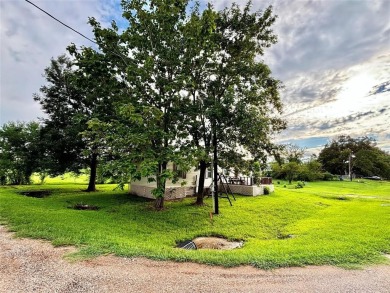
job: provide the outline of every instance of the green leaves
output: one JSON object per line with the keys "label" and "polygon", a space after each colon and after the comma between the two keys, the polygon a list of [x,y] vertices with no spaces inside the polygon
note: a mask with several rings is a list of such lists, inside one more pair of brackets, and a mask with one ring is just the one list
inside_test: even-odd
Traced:
{"label": "green leaves", "polygon": [[[271,141],[272,135],[286,128],[285,122],[277,115],[281,112],[281,103],[278,91],[280,87],[280,82],[272,78],[270,68],[259,60],[258,56],[263,54],[263,49],[276,42],[276,37],[270,28],[276,17],[272,15],[272,7],[268,8],[264,14],[260,12],[251,12],[251,4],[247,3],[243,10],[237,4],[218,12],[209,4],[201,14],[197,6],[192,11],[188,21],[183,28],[185,61],[183,69],[186,75],[186,88],[187,94],[184,98],[184,116],[187,123],[187,129],[193,140],[187,142],[187,147],[192,147],[200,162],[208,164],[211,160],[211,144],[213,136],[217,144],[217,152],[223,155],[224,160],[218,162],[218,165],[249,169],[243,161],[243,157],[251,156],[255,160],[265,160],[266,154],[274,154],[278,148]],[[201,172],[205,172],[205,168],[201,168]],[[200,173],[200,178],[205,177]],[[203,152],[198,151],[203,148]]]}
{"label": "green leaves", "polygon": [[[272,77],[268,67],[256,57],[263,54],[263,49],[277,41],[270,28],[275,19],[270,6],[264,13],[252,12],[250,2],[242,9],[235,4],[218,13],[210,3],[202,12],[198,3],[190,10],[188,0],[122,0],[123,15],[130,25],[121,32],[114,21],[109,28],[103,28],[95,18],[89,18],[100,51],[83,47],[79,49],[73,44],[67,48],[74,59],[64,57],[54,60],[46,72],[50,85],[42,89],[43,97],[36,97],[50,117],[50,125],[64,130],[68,127],[75,133],[83,133],[74,148],[115,160],[115,167],[134,178],[146,177],[155,178],[157,186],[156,195],[161,196],[166,180],[176,177],[167,170],[167,162],[173,162],[185,169],[199,161],[209,165],[212,137],[213,132],[218,138],[219,151],[237,153],[236,158],[240,158],[249,153],[256,159],[264,157],[264,151],[269,152],[275,149],[270,139],[272,134],[284,128],[286,124],[274,113],[281,113],[281,104],[278,92],[281,83]],[[68,138],[65,130],[63,139]]]}
{"label": "green leaves", "polygon": [[[104,125],[96,123],[110,121],[115,115],[115,106],[122,98],[121,94],[122,80],[118,79],[116,66],[110,60],[108,55],[97,52],[91,48],[82,47],[79,51],[73,43],[67,48],[74,58],[63,55],[51,60],[50,66],[45,69],[45,76],[48,83],[40,88],[41,94],[33,96],[41,105],[48,118],[44,122],[42,133],[42,141],[47,143],[46,147],[48,155],[54,163],[49,168],[52,174],[62,173],[66,171],[78,171],[87,166],[96,169],[97,156],[105,152],[106,141],[102,137],[103,130],[97,128]],[[93,191],[96,171],[91,170],[90,186]],[[91,23],[97,25],[96,21],[90,19]],[[86,124],[91,120],[89,128]],[[52,146],[53,140],[57,143]]]}
{"label": "green leaves", "polygon": [[364,176],[380,176],[384,178],[390,178],[390,155],[376,147],[374,140],[368,137],[353,138],[349,136],[339,136],[324,147],[319,154],[319,160],[323,165],[325,170],[333,174],[344,174],[348,168],[348,164],[345,162],[349,160],[350,153],[356,156],[352,158],[352,173]]}
{"label": "green leaves", "polygon": [[40,125],[36,122],[23,123],[19,122],[11,122],[3,125],[0,129],[0,184],[29,184],[32,173],[36,171],[40,171],[41,167],[44,168],[44,154],[40,148]]}

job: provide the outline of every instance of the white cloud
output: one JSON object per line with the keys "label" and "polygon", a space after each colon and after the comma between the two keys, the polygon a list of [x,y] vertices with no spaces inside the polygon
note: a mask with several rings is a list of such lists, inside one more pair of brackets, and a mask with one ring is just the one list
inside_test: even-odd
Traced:
{"label": "white cloud", "polygon": [[[0,124],[13,120],[20,120],[29,121],[43,115],[38,104],[32,100],[32,94],[38,92],[40,87],[45,81],[42,76],[52,57],[56,57],[66,52],[66,47],[72,42],[78,45],[92,45],[87,40],[63,26],[27,2],[23,1],[0,1],[0,38],[1,42],[0,47],[1,58],[0,69],[1,86],[0,95]],[[35,4],[88,37],[93,38],[90,27],[87,23],[88,16],[94,16],[98,19],[103,19],[102,9],[100,9],[101,2],[92,0],[82,1],[34,1]]]}
{"label": "white cloud", "polygon": [[297,1],[277,0],[272,2],[274,6],[274,12],[280,16],[275,24],[275,31],[279,37],[279,42],[268,53],[264,58],[268,58],[275,73],[282,80],[292,78],[298,73],[310,74],[313,72],[329,70],[341,70],[367,60],[387,50],[390,33],[390,25],[389,21],[390,1],[372,1],[366,0],[354,1],[350,0],[330,1]]}
{"label": "white cloud", "polygon": [[[290,127],[279,136],[279,140],[297,139],[304,140],[309,138],[326,136],[332,138],[339,135],[345,135],[358,136],[369,135],[376,138],[380,147],[386,149],[390,147],[389,139],[390,131],[388,124],[390,120],[390,92],[384,90],[389,82],[390,77],[387,73],[390,59],[382,55],[371,59],[366,62],[349,68],[336,74],[332,72],[326,72],[322,75],[302,76],[288,82],[284,92],[286,103],[289,105],[285,115]],[[383,91],[378,91],[379,86]]]}

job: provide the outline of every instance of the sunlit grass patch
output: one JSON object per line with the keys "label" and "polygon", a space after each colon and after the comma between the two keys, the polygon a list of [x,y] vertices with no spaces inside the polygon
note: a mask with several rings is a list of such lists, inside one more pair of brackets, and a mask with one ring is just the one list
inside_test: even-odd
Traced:
{"label": "sunlit grass patch", "polygon": [[[62,175],[51,177],[53,176],[46,176],[44,179],[43,183],[46,184],[87,184],[89,179],[89,175],[85,172],[80,174],[76,174],[71,172],[69,172]],[[34,173],[30,178],[33,184],[40,184],[42,183],[40,177],[38,173]]]}

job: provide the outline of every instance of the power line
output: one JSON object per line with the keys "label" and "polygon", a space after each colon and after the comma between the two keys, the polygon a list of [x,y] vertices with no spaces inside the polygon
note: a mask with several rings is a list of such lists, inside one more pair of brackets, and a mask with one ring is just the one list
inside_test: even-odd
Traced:
{"label": "power line", "polygon": [[[41,11],[46,14],[50,17],[69,29],[83,37],[93,43],[99,46],[102,46],[93,40],[85,36],[85,35],[74,29],[60,20],[49,13],[43,9],[39,7],[35,4],[28,0],[24,0],[35,7]],[[108,49],[108,51],[117,56],[120,57],[125,65],[129,65],[128,64],[124,58],[125,56],[119,52],[116,52],[115,49],[111,48],[112,49]]]}
{"label": "power line", "polygon": [[32,5],[46,14],[50,17],[58,22],[76,33],[80,35],[91,42],[95,43],[95,44],[99,45],[98,43],[87,37],[85,35],[74,29],[60,20],[55,17],[41,8],[36,5],[30,1],[28,0],[24,0],[27,2]]}

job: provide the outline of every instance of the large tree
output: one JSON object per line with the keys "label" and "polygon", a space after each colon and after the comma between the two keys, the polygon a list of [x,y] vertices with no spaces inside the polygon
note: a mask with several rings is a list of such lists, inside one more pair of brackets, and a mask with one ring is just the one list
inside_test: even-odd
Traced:
{"label": "large tree", "polygon": [[82,132],[88,131],[87,122],[93,118],[98,118],[103,121],[107,121],[113,117],[114,113],[115,94],[119,86],[117,86],[116,80],[111,73],[110,65],[103,54],[98,53],[90,48],[83,48],[80,53],[75,50],[74,46],[70,46],[69,51],[76,57],[72,59],[63,54],[56,59],[52,59],[50,66],[45,69],[45,77],[48,83],[40,88],[40,94],[35,94],[34,99],[41,104],[43,111],[47,114],[47,118],[43,120],[44,124],[42,131],[42,141],[46,141],[47,155],[53,162],[47,166],[51,174],[60,174],[66,171],[73,171],[78,172],[87,165],[90,169],[90,177],[87,191],[95,191],[96,171],[100,149],[96,143],[92,143],[82,136]]}
{"label": "large tree", "polygon": [[284,178],[288,180],[290,185],[293,180],[298,178],[304,171],[306,169],[302,163],[305,149],[293,144],[287,144],[279,146],[280,152],[278,153],[277,162],[273,163],[272,166],[273,176],[277,178]]}
{"label": "large tree", "polygon": [[[264,49],[276,42],[276,36],[272,33],[271,26],[275,20],[271,6],[263,12],[251,12],[251,6],[249,2],[242,10],[235,3],[229,8],[216,13],[211,5],[200,14],[197,8],[193,11],[184,31],[186,48],[185,68],[187,75],[186,89],[188,93],[185,112],[186,126],[192,138],[190,142],[196,150],[199,163],[200,176],[197,200],[197,204],[203,204],[203,194],[204,180],[206,169],[213,159],[215,174],[218,163],[218,153],[222,153],[237,162],[242,162],[244,157],[250,157],[255,161],[260,159],[264,160],[266,152],[273,153],[276,148],[271,142],[272,134],[279,131],[285,127],[284,122],[275,115],[282,110],[278,91],[280,82],[272,78],[270,69],[259,57],[264,54]],[[220,165],[230,165],[222,160]]]}
{"label": "large tree", "polygon": [[95,19],[91,21],[99,48],[117,64],[118,76],[124,79],[126,87],[122,91],[123,98],[115,120],[105,123],[97,119],[89,125],[95,133],[105,135],[105,141],[110,142],[112,152],[121,152],[122,169],[134,177],[146,176],[157,181],[157,188],[153,191],[156,198],[156,209],[162,209],[166,179],[175,176],[166,167],[170,160],[185,168],[192,162],[192,156],[197,158],[203,175],[211,160],[210,153],[227,150],[241,156],[250,154],[257,158],[264,157],[263,150],[272,151],[271,134],[284,128],[284,123],[275,115],[282,109],[278,94],[279,82],[272,78],[269,68],[255,57],[263,54],[263,49],[275,42],[276,38],[269,28],[275,19],[270,8],[263,13],[251,13],[249,3],[243,11],[236,5],[218,13],[210,6],[200,14],[196,5],[188,18],[188,1],[148,1],[122,1],[123,15],[129,22],[129,27],[120,34],[114,22],[111,28],[103,29]]}
{"label": "large tree", "polygon": [[348,174],[349,165],[351,165],[352,173],[363,176],[380,176],[384,178],[390,178],[390,155],[376,146],[374,139],[367,137],[363,137],[353,138],[349,136],[339,136],[326,145],[320,152],[318,159],[322,164],[325,170],[333,174]]}
{"label": "large tree", "polygon": [[[123,15],[129,23],[129,27],[120,34],[114,23],[110,29],[102,29],[94,18],[89,22],[94,26],[95,37],[101,50],[118,64],[117,68],[121,70],[120,76],[124,78],[126,87],[122,92],[124,100],[118,108],[117,118],[108,125],[96,120],[91,127],[98,131],[103,128],[107,128],[109,134],[113,152],[123,151],[120,160],[133,178],[144,176],[156,181],[157,187],[152,191],[156,198],[155,206],[157,210],[163,208],[166,180],[174,175],[167,168],[168,162],[172,161],[184,165],[183,152],[177,141],[179,136],[183,136],[182,120],[179,115],[182,107],[181,92],[184,88],[183,66],[183,40],[182,29],[185,22],[188,2],[184,0],[174,1],[165,1],[161,0],[148,2],[137,0],[122,1]],[[128,164],[123,161],[127,160]]]}
{"label": "large tree", "polygon": [[26,184],[30,183],[30,178],[33,172],[38,171],[40,157],[41,157],[39,133],[40,128],[39,123],[35,122],[24,123],[22,122],[10,122],[3,125],[0,129],[0,180],[1,184]]}

